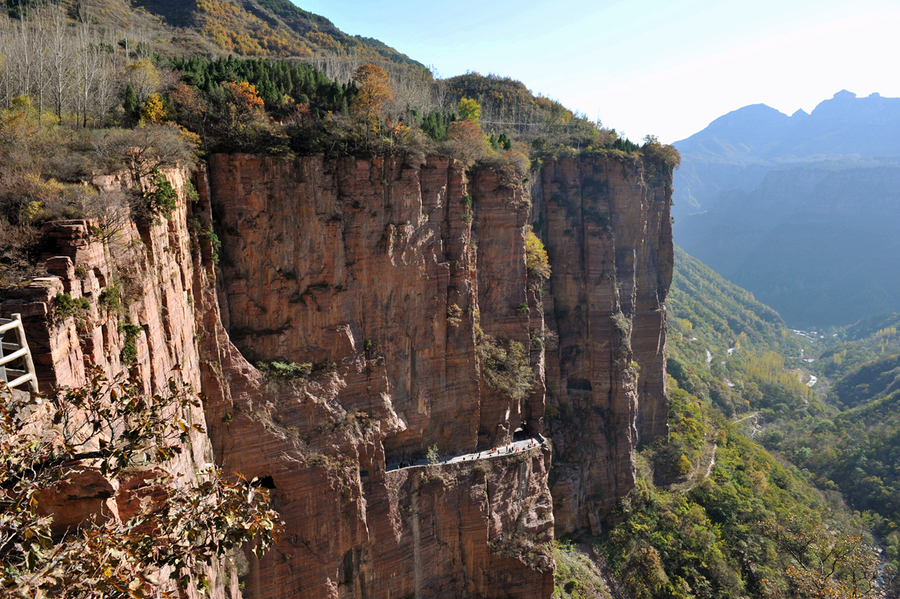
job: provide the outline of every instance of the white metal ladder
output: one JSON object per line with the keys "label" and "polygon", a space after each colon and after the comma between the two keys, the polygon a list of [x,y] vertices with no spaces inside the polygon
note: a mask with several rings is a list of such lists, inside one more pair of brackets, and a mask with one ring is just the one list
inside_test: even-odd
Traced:
{"label": "white metal ladder", "polygon": [[[12,315],[12,319],[0,318],[0,379],[6,381],[7,387],[12,388],[28,383],[32,392],[37,393],[38,388],[32,356],[26,340],[22,323],[21,314],[16,313]],[[7,365],[19,359],[23,360],[25,368],[21,369],[7,367]],[[7,340],[10,332],[15,333],[16,341]]]}

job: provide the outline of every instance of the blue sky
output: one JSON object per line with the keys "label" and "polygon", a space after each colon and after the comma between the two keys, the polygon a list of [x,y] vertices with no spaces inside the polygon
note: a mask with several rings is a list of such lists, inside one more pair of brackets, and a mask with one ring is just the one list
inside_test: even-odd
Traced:
{"label": "blue sky", "polygon": [[801,108],[808,111],[843,88],[865,97],[874,91],[891,98],[900,96],[897,62],[900,57],[900,3],[895,0],[761,0],[730,2],[708,0],[596,1],[557,0],[553,2],[497,0],[473,1],[292,0],[306,10],[326,17],[347,34],[377,38],[448,77],[471,71],[499,74],[521,80],[534,92],[548,96],[639,141],[648,132],[671,144],[700,130],[717,117],[748,104],[763,103],[789,114]]}

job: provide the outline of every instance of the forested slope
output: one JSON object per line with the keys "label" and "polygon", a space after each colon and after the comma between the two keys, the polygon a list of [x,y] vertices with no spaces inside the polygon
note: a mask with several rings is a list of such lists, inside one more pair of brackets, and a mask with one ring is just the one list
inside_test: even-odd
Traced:
{"label": "forested slope", "polygon": [[827,395],[827,402],[843,410],[779,423],[767,430],[763,438],[766,445],[777,449],[799,466],[811,472],[820,488],[840,490],[852,507],[862,512],[863,521],[877,533],[886,547],[886,556],[897,568],[900,545],[900,400],[900,337],[897,332],[900,316],[892,314],[867,319],[832,336],[816,362],[817,372],[833,380]]}
{"label": "forested slope", "polygon": [[801,351],[809,345],[805,338],[790,331],[775,311],[755,300],[749,292],[732,284],[680,249],[676,247],[676,266],[670,299],[669,322],[672,334],[669,350],[669,371],[684,389],[709,400],[725,414],[731,416],[752,412],[761,412],[764,417],[770,420],[817,408],[817,398],[806,385],[810,375],[799,369],[806,364],[801,359]]}
{"label": "forested slope", "polygon": [[[876,595],[877,559],[860,541],[870,520],[856,516],[845,507],[840,494],[822,485],[818,489],[808,475],[760,446],[760,431],[833,412],[805,383],[811,373],[810,363],[800,359],[818,348],[809,339],[786,329],[778,314],[676,247],[675,271],[669,297],[669,394],[671,402],[668,438],[643,449],[638,459],[639,481],[635,491],[620,504],[612,526],[603,537],[589,541],[633,597],[843,597]],[[869,573],[869,583],[852,585],[851,560],[830,560],[825,555],[835,538],[842,549],[863,558],[855,563]],[[797,560],[793,542],[808,543],[820,553]],[[571,593],[558,584],[558,597],[578,596],[579,585],[570,583]],[[822,565],[835,566],[835,577],[826,576]]]}

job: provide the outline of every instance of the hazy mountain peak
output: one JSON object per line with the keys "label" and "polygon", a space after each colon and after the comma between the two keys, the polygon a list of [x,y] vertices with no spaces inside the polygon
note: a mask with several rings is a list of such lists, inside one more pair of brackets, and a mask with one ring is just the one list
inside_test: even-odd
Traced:
{"label": "hazy mountain peak", "polygon": [[[885,98],[876,92],[862,99],[849,90],[844,89],[818,104],[810,114],[800,109],[790,117],[764,104],[749,105],[730,112],[713,121],[704,130],[674,144],[684,156],[695,154],[709,160],[744,164],[773,161],[787,161],[791,162],[839,158],[847,156],[900,156],[900,98]],[[739,152],[734,152],[732,148],[744,148]]]}

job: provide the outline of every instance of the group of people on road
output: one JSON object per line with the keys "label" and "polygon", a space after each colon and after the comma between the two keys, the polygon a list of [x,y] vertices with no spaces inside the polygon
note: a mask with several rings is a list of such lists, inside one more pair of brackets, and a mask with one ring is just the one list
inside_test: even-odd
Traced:
{"label": "group of people on road", "polygon": [[498,447],[494,447],[487,453],[488,457],[495,455],[501,455],[514,453],[531,449],[537,447],[538,443],[533,438],[529,440],[527,445],[523,447],[518,447],[515,442],[509,444],[505,446]]}

